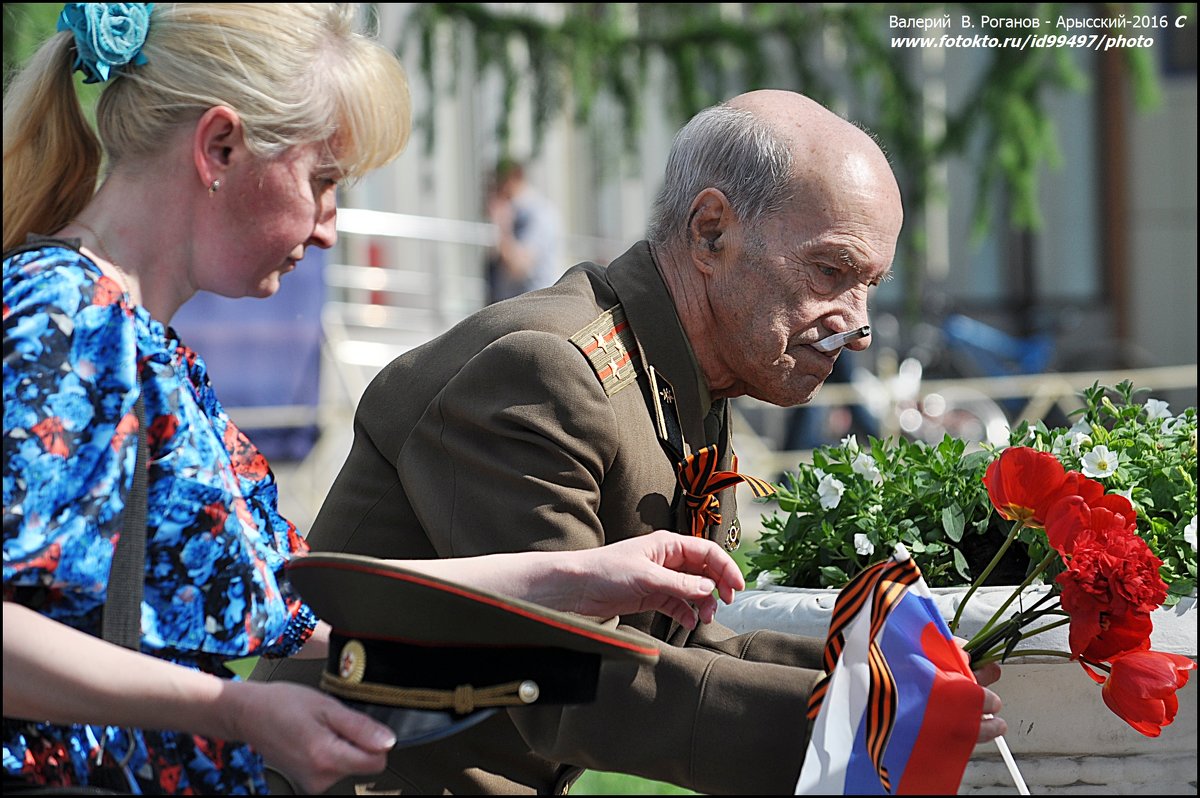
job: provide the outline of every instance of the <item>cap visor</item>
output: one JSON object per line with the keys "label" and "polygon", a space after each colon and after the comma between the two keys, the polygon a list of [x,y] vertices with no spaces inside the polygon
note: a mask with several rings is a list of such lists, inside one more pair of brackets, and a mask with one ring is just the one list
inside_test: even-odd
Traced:
{"label": "cap visor", "polygon": [[397,736],[396,748],[412,747],[438,741],[471,727],[491,717],[498,712],[497,708],[480,709],[467,715],[461,715],[446,711],[436,711],[402,708],[362,702],[342,700],[346,705],[368,715],[391,728]]}
{"label": "cap visor", "polygon": [[553,610],[533,603],[425,575],[376,558],[334,553],[313,553],[293,560],[287,568],[290,580],[312,609],[342,635],[388,640],[424,646],[533,647],[556,647],[614,658],[655,662],[659,652],[650,638],[600,624],[583,617]]}

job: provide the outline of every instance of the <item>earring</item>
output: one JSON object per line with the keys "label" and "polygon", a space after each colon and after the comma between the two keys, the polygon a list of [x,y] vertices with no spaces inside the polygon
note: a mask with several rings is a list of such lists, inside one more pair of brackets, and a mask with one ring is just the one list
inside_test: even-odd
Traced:
{"label": "earring", "polygon": [[210,196],[216,193],[219,189],[221,184],[219,179],[213,180],[208,189]]}

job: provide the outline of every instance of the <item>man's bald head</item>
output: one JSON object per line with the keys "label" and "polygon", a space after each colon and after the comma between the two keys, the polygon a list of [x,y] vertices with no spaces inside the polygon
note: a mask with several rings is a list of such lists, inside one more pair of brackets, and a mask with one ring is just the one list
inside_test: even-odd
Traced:
{"label": "man's bald head", "polygon": [[725,103],[700,111],[676,136],[668,162],[663,188],[656,202],[648,234],[649,241],[662,244],[685,237],[692,202],[703,189],[714,188],[724,193],[742,222],[753,226],[762,216],[774,214],[797,201],[817,225],[839,206],[838,194],[868,192],[900,210],[899,190],[885,155],[869,134],[803,94],[781,90],[757,90],[737,96]]}
{"label": "man's bald head", "polygon": [[861,146],[878,151],[878,146],[859,128],[810,98],[794,92],[781,90],[757,90],[736,96],[724,104],[728,107],[748,111],[799,152],[808,147],[819,147],[823,142],[839,146]]}
{"label": "man's bald head", "polygon": [[816,214],[815,222],[823,215],[822,211],[840,205],[838,194],[870,192],[900,210],[899,190],[887,158],[875,140],[860,128],[804,95],[782,90],[758,90],[737,96],[726,104],[731,108],[746,111],[767,128],[793,155],[793,178],[798,201],[803,202],[807,213]]}

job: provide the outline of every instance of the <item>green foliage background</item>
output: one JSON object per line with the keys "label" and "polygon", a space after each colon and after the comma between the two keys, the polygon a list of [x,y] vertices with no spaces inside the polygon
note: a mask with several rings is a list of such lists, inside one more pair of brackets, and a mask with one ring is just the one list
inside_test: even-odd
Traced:
{"label": "green foliage background", "polygon": [[[978,165],[975,232],[983,235],[996,216],[984,200],[1002,190],[1014,229],[1031,230],[1040,226],[1038,190],[1041,171],[1059,163],[1058,138],[1050,110],[1057,92],[1092,91],[1078,51],[1063,47],[1025,49],[979,48],[975,52],[990,60],[943,119],[927,126],[918,48],[891,47],[892,35],[923,35],[925,31],[889,27],[889,17],[950,19],[954,26],[930,33],[959,32],[962,16],[973,19],[978,33],[982,16],[1020,21],[1082,14],[1094,18],[1153,11],[1152,4],[976,3],[692,3],[684,8],[672,3],[566,3],[560,20],[479,3],[417,3],[400,50],[417,49],[421,76],[436,99],[455,93],[464,63],[474,62],[474,81],[499,73],[504,111],[495,134],[507,142],[519,90],[527,87],[533,100],[531,124],[536,140],[555,116],[570,111],[579,124],[587,124],[603,96],[621,109],[626,146],[632,152],[648,100],[643,94],[652,61],[665,64],[675,122],[681,123],[701,109],[745,90],[768,87],[797,90],[830,107],[845,107],[887,147],[905,197],[906,226],[915,233],[902,238],[903,262],[918,262],[925,245],[918,220],[935,195],[934,166],[976,148],[990,155]],[[1107,56],[1121,60],[1138,103],[1147,108],[1158,101],[1152,48],[1124,48]],[[918,313],[924,284],[922,269],[904,270],[903,301],[906,317]],[[440,72],[436,51],[446,40],[473,49],[473,60],[456,53],[451,74]],[[433,108],[418,109],[418,125],[431,143],[435,137]],[[828,62],[831,49],[843,60],[832,70]],[[1194,26],[1195,4],[1186,4]]]}

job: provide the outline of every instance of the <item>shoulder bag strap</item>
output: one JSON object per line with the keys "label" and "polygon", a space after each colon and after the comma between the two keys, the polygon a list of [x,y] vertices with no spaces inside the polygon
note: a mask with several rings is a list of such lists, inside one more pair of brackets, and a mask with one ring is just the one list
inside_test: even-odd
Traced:
{"label": "shoulder bag strap", "polygon": [[30,233],[25,242],[16,245],[3,252],[3,258],[6,262],[12,256],[25,252],[43,248],[47,246],[59,245],[79,252],[80,239],[66,239],[44,236],[40,236]]}
{"label": "shoulder bag strap", "polygon": [[149,455],[143,395],[139,376],[138,384],[139,392],[135,407],[138,424],[137,454],[132,486],[124,505],[122,530],[113,557],[102,621],[102,637],[107,641],[135,650],[140,650],[141,626],[141,608],[146,565],[145,546],[148,493],[148,475]]}

